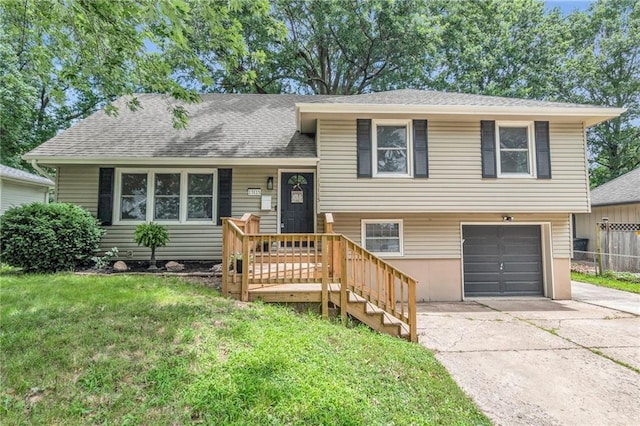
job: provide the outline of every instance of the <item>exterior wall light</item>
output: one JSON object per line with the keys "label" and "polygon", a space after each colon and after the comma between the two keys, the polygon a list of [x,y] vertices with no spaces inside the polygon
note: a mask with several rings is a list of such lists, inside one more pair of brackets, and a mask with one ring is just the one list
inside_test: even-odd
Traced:
{"label": "exterior wall light", "polygon": [[267,189],[269,190],[273,190],[274,183],[274,179],[273,176],[269,176],[267,179]]}
{"label": "exterior wall light", "polygon": [[511,222],[515,219],[514,218],[513,216],[504,215],[502,218],[503,221],[507,222]]}

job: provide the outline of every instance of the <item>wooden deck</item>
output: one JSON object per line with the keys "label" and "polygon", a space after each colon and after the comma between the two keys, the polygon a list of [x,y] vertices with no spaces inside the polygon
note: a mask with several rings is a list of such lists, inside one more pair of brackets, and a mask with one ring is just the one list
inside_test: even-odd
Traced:
{"label": "wooden deck", "polygon": [[379,331],[417,342],[417,333],[415,303],[415,280],[344,236],[332,232],[332,219],[329,214],[325,219],[326,233],[318,234],[260,234],[260,217],[248,214],[241,219],[223,218],[223,294],[245,301],[261,300],[267,302],[316,302],[321,304],[322,316],[327,319],[330,303],[339,308],[342,322],[346,324],[348,314]]}

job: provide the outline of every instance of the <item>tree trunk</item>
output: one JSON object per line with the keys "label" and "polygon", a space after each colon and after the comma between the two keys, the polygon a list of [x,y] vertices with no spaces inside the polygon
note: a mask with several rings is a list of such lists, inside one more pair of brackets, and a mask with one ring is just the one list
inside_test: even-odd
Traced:
{"label": "tree trunk", "polygon": [[150,264],[148,269],[151,270],[157,270],[156,261],[155,251],[155,247],[152,247],[151,249],[151,253]]}

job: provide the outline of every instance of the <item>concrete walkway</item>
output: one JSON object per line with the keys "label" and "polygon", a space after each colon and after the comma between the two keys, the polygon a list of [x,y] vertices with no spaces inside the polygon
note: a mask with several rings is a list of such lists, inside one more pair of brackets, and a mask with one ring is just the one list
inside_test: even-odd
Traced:
{"label": "concrete walkway", "polygon": [[640,294],[636,294],[580,282],[572,281],[572,296],[573,300],[584,302],[599,306],[606,307],[624,312],[631,313],[635,315],[640,315]]}
{"label": "concrete walkway", "polygon": [[494,299],[482,299],[472,302],[419,304],[418,323],[421,343],[433,351],[461,387],[497,425],[634,425],[640,423],[640,317],[629,313],[576,301],[554,301],[547,299],[507,300]]}

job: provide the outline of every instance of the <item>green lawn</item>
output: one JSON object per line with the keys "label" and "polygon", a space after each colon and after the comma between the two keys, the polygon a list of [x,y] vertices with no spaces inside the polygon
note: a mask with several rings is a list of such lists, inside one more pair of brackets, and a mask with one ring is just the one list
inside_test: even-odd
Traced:
{"label": "green lawn", "polygon": [[616,289],[640,294],[640,283],[617,279],[610,275],[600,276],[587,274],[576,272],[571,272],[571,279],[575,281],[583,282]]}
{"label": "green lawn", "polygon": [[218,297],[216,292],[204,286],[168,278],[132,276],[79,276],[64,274],[56,275],[7,275],[0,277],[0,339],[2,359],[0,378],[0,423],[4,425],[21,424],[185,424],[195,422],[207,424],[343,424],[356,425],[389,424],[490,424],[456,385],[430,352],[414,344],[373,332],[363,327],[347,328],[311,315],[298,315],[285,308],[259,304],[243,304]]}

